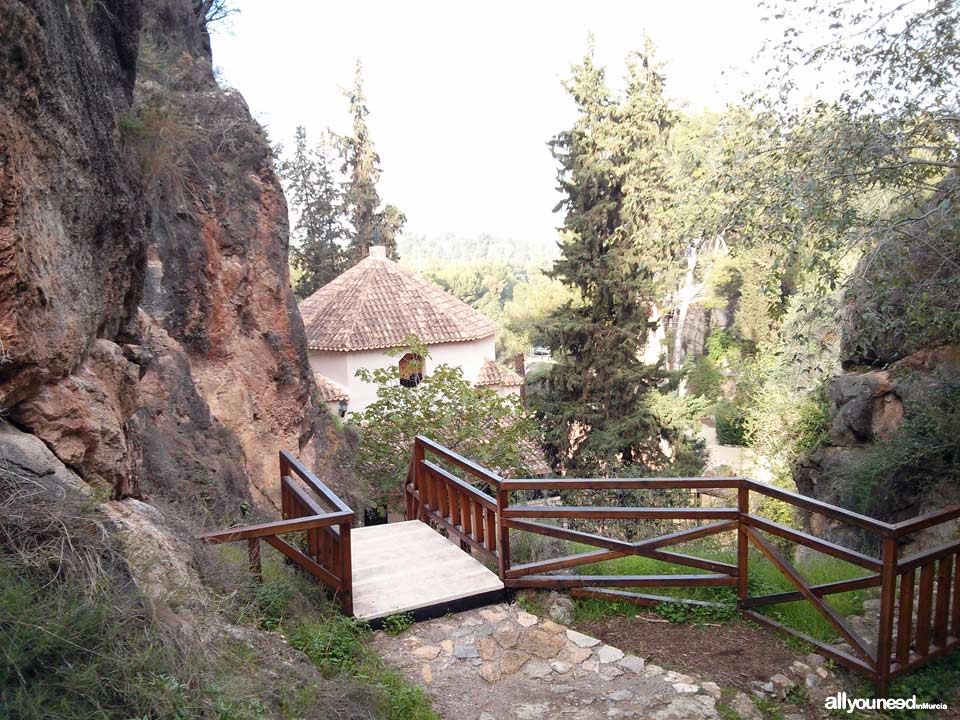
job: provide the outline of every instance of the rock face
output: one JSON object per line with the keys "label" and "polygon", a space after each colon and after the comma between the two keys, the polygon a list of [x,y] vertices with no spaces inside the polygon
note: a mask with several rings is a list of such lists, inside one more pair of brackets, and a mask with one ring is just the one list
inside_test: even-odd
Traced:
{"label": "rock face", "polygon": [[[832,420],[825,440],[813,451],[799,461],[795,474],[798,489],[804,494],[843,505],[846,470],[864,458],[875,443],[890,439],[902,427],[907,409],[935,404],[954,387],[960,386],[960,345],[947,346],[916,352],[883,369],[870,369],[844,373],[828,382],[827,394],[832,406]],[[876,494],[884,496],[883,504],[871,509],[871,514],[885,521],[900,521],[960,501],[960,487],[938,487],[933,493],[919,478],[879,477]],[[856,544],[858,535],[850,528],[826,521],[822,516],[813,516],[807,521],[813,533]],[[919,538],[917,548],[946,541],[954,527],[945,527],[927,533]]]}
{"label": "rock face", "polygon": [[90,485],[114,498],[163,496],[218,517],[236,515],[249,501],[271,510],[278,494],[277,450],[292,450],[340,490],[349,483],[339,468],[349,467],[350,444],[317,403],[308,366],[302,325],[289,284],[287,261],[287,212],[268,143],[239,94],[219,88],[213,77],[209,39],[189,0],[104,1],[95,3],[0,0],[0,287],[0,410],[21,428],[42,440],[58,459]]}
{"label": "rock face", "polygon": [[0,0],[0,181],[0,375],[0,408],[5,410],[76,371],[97,338],[123,342],[130,336],[141,287],[145,246],[145,216],[138,173],[130,172],[132,158],[122,145],[117,119],[131,107],[136,69],[140,4],[123,0],[108,0],[99,3]]}

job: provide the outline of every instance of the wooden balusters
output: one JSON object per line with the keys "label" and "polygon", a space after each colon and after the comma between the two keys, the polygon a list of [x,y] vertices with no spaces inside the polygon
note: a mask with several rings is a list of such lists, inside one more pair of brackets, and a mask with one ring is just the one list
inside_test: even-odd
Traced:
{"label": "wooden balusters", "polygon": [[896,659],[898,664],[905,665],[909,663],[911,658],[911,648],[913,624],[914,591],[915,587],[915,570],[912,569],[900,575],[900,595],[898,613]]}
{"label": "wooden balusters", "polygon": [[933,562],[921,566],[919,590],[916,641],[915,645],[918,655],[925,656],[929,654],[930,640],[930,626],[933,595],[934,567]]}
{"label": "wooden balusters", "polygon": [[948,623],[949,619],[951,584],[953,565],[953,556],[946,556],[939,561],[937,576],[937,589],[933,627],[933,640],[934,644],[941,647],[946,644],[949,628]]}

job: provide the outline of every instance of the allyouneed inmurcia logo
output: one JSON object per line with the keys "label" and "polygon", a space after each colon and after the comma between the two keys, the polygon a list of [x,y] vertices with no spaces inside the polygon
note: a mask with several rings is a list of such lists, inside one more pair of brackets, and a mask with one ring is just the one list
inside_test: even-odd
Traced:
{"label": "allyouneed inmurcia logo", "polygon": [[872,710],[947,710],[947,703],[935,703],[921,702],[914,696],[907,698],[876,698],[850,697],[846,692],[842,691],[825,699],[825,709],[835,711],[844,711],[851,714],[855,711]]}

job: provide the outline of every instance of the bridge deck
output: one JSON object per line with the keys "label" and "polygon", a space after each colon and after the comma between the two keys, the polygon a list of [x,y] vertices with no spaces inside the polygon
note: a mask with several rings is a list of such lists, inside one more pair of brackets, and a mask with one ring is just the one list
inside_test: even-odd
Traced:
{"label": "bridge deck", "polygon": [[442,605],[484,594],[503,590],[504,586],[496,574],[424,523],[414,520],[359,528],[352,530],[353,601],[355,617],[366,620],[382,618],[392,614]]}

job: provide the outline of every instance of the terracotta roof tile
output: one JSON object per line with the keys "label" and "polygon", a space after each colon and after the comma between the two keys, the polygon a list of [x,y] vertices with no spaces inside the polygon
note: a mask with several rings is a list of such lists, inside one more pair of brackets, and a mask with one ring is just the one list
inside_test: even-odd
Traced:
{"label": "terracotta roof tile", "polygon": [[415,335],[426,344],[469,341],[490,336],[499,329],[499,325],[468,305],[429,282],[380,255],[379,248],[371,248],[371,255],[327,284],[301,303],[300,308],[306,331],[308,348],[317,350],[348,351],[402,346],[405,337]]}
{"label": "terracotta roof tile", "polygon": [[324,402],[335,402],[349,399],[349,391],[343,386],[319,373],[314,372],[314,377],[317,388],[319,401]]}
{"label": "terracotta roof tile", "polygon": [[516,386],[520,386],[524,384],[524,378],[512,370],[502,365],[491,360],[487,359],[484,363],[479,372],[477,379],[474,384],[477,386],[504,386],[509,387]]}

